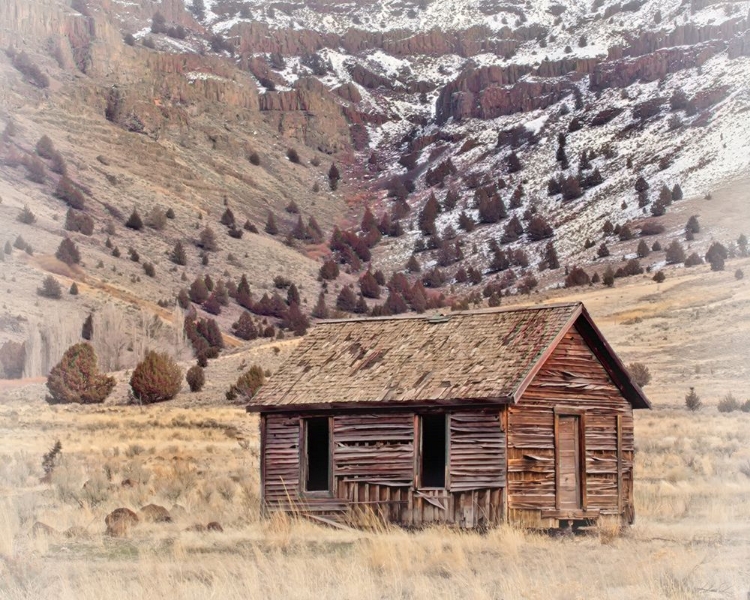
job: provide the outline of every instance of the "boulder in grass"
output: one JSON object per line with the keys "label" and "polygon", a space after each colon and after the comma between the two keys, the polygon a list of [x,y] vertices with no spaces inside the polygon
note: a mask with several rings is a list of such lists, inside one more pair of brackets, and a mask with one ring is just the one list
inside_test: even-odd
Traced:
{"label": "boulder in grass", "polygon": [[211,522],[206,525],[206,529],[209,531],[218,532],[224,532],[223,528],[219,522],[215,521]]}
{"label": "boulder in grass", "polygon": [[138,515],[132,510],[125,508],[117,508],[105,517],[106,531],[106,535],[113,537],[127,537],[131,529],[139,523]]}
{"label": "boulder in grass", "polygon": [[146,522],[167,523],[172,521],[169,511],[164,507],[154,504],[149,504],[141,508],[140,513],[141,518]]}

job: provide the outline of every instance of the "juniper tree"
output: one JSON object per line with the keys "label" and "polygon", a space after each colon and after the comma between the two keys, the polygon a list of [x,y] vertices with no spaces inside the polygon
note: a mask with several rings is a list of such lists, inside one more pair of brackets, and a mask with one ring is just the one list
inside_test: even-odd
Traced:
{"label": "juniper tree", "polygon": [[639,243],[637,250],[637,254],[639,258],[644,258],[648,256],[650,252],[648,245],[645,240],[642,239]]}
{"label": "juniper tree", "polygon": [[552,241],[549,241],[546,245],[543,254],[543,262],[546,266],[548,268],[552,270],[556,269],[560,267],[558,256],[556,250]]}
{"label": "juniper tree", "polygon": [[710,263],[712,271],[720,271],[724,270],[725,261],[728,257],[728,251],[720,242],[713,242],[709,248],[705,256],[706,261]]}
{"label": "juniper tree", "polygon": [[92,346],[87,343],[78,343],[67,349],[60,361],[50,372],[46,384],[49,391],[47,402],[51,404],[66,403],[81,403],[86,404],[103,402],[113,389],[115,385],[115,379],[99,373],[96,354]]}
{"label": "juniper tree", "polygon": [[90,313],[84,321],[82,326],[81,333],[81,337],[85,340],[91,340],[93,336],[94,329],[93,322],[93,314]]}
{"label": "juniper tree", "polygon": [[689,217],[689,218],[686,224],[685,229],[686,233],[690,232],[691,233],[695,234],[700,232],[700,226],[698,220],[697,215],[693,215]]}
{"label": "juniper tree", "polygon": [[143,229],[144,225],[142,220],[137,210],[134,207],[133,211],[128,219],[125,224],[126,227],[135,230],[139,231]]}
{"label": "juniper tree", "polygon": [[247,311],[243,311],[238,321],[233,324],[233,329],[236,336],[244,340],[252,340],[258,338],[259,332],[252,318],[251,314]]}
{"label": "juniper tree", "polygon": [[668,264],[684,263],[685,259],[685,253],[683,247],[678,240],[673,240],[669,247],[667,248],[665,257]]}
{"label": "juniper tree", "polygon": [[53,299],[60,299],[62,296],[62,290],[59,283],[52,275],[48,275],[42,282],[42,287],[37,289],[37,294],[41,296]]}
{"label": "juniper tree", "polygon": [[81,255],[74,241],[69,238],[65,238],[57,248],[57,252],[55,252],[55,257],[63,262],[67,265],[76,265],[81,262]]}
{"label": "juniper tree", "polygon": [[202,230],[199,237],[198,246],[202,248],[206,252],[214,252],[218,250],[218,246],[215,235],[212,229],[208,226]]}
{"label": "juniper tree", "polygon": [[685,404],[689,411],[696,412],[702,408],[702,402],[699,396],[695,391],[694,387],[690,387],[688,394],[685,397]]}
{"label": "juniper tree", "polygon": [[154,351],[148,351],[142,361],[136,366],[130,379],[130,384],[133,396],[138,402],[146,404],[172,399],[179,392],[182,384],[182,371],[172,358],[167,353],[158,353]]}
{"label": "juniper tree", "polygon": [[177,241],[170,255],[170,260],[175,264],[183,266],[187,264],[187,257],[186,252],[181,242],[182,241]]}
{"label": "juniper tree", "polygon": [[265,227],[265,231],[270,235],[277,235],[279,231],[277,226],[273,212],[269,211]]}

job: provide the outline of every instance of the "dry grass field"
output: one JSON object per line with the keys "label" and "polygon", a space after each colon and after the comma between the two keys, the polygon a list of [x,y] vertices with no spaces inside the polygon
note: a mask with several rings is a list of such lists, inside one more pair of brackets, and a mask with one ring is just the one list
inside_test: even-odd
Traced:
{"label": "dry grass field", "polygon": [[[749,259],[734,259],[718,274],[706,266],[670,271],[666,282],[657,285],[646,276],[619,283],[615,288],[532,296],[542,302],[582,298],[610,341],[626,362],[637,360],[649,364],[654,377],[647,389],[655,409],[636,414],[636,524],[621,534],[605,526],[576,537],[558,537],[503,527],[483,535],[442,529],[408,532],[399,529],[335,530],[296,519],[260,519],[258,501],[258,442],[256,421],[240,407],[221,406],[223,391],[245,365],[259,362],[273,371],[295,342],[283,341],[236,352],[211,364],[207,389],[198,396],[183,392],[175,401],[145,408],[124,405],[124,372],[111,401],[98,407],[46,405],[42,383],[0,388],[0,597],[82,599],[210,598],[503,598],[617,599],[664,598],[746,598],[750,588],[750,412],[719,413],[716,403],[730,391],[742,403],[750,396],[750,281],[733,277],[737,267],[750,274]],[[119,506],[137,510],[151,502],[170,509],[172,523],[141,522],[125,540],[104,536],[104,516]],[[57,439],[62,443],[62,458],[48,483],[42,483],[42,456]],[[687,412],[682,399],[693,385],[705,403],[700,413]],[[199,530],[212,520],[220,523],[224,532]],[[54,528],[44,532],[38,522]]]}

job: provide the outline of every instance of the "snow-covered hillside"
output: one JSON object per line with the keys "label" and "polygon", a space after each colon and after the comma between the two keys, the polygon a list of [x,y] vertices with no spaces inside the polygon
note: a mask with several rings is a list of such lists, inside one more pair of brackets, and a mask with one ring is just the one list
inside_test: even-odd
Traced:
{"label": "snow-covered hillside", "polygon": [[[409,212],[403,219],[405,235],[392,239],[386,236],[375,253],[375,262],[392,270],[403,266],[424,234],[416,226],[418,212],[433,192],[441,203],[450,189],[461,199],[437,217],[436,232],[458,233],[464,257],[447,265],[453,271],[466,264],[487,269],[490,240],[498,240],[514,215],[524,224],[535,214],[543,216],[554,228],[554,246],[566,263],[588,260],[593,251],[583,244],[604,241],[603,222],[637,227],[646,219],[658,220],[670,204],[658,195],[678,184],[685,196],[704,195],[721,182],[746,173],[750,165],[750,1],[673,0],[581,1],[420,0],[283,2],[218,0],[188,0],[187,7],[213,35],[236,50],[235,60],[254,73],[267,107],[286,106],[282,94],[290,94],[307,78],[319,79],[350,120],[359,167],[352,169],[369,191],[369,204],[377,216],[394,210],[394,189],[406,187]],[[481,217],[476,198],[478,189],[501,199],[508,213],[495,223]],[[546,240],[531,243],[526,233],[503,247],[527,249],[531,267],[538,263]],[[585,183],[580,195],[551,193],[550,180]],[[479,225],[471,231],[460,231],[459,216],[463,213]],[[437,264],[438,252],[419,253],[424,268]],[[650,188],[638,198],[634,185],[642,177]],[[564,133],[566,160],[559,160],[560,135]],[[520,162],[520,170],[507,167],[511,152]],[[446,177],[428,177],[441,164]],[[509,201],[521,185],[521,201]],[[208,50],[208,43],[197,38],[192,42]]]}

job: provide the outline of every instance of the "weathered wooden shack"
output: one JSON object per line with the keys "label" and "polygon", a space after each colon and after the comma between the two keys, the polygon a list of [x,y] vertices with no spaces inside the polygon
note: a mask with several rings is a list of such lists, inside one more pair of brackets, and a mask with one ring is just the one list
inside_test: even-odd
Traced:
{"label": "weathered wooden shack", "polygon": [[633,487],[634,424],[632,410],[651,406],[580,303],[523,308],[493,309],[459,313],[325,321],[315,326],[248,406],[248,411],[260,413],[262,502],[266,511],[289,510],[339,520],[360,510],[369,510],[392,522],[410,526],[443,523],[470,528],[508,522],[539,528],[591,522],[608,515],[630,524],[634,518]]}

